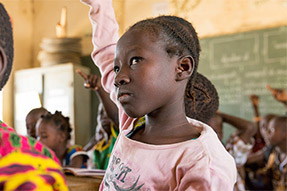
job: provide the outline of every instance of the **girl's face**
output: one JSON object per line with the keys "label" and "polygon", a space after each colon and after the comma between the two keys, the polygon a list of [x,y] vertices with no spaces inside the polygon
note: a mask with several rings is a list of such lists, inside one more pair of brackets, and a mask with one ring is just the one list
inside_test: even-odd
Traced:
{"label": "girl's face", "polygon": [[108,117],[103,107],[102,103],[100,103],[98,109],[98,113],[97,122],[98,124],[96,128],[96,132],[95,137],[97,143],[103,139],[105,139],[107,141],[108,141],[110,130],[111,121]]}
{"label": "girl's face", "polygon": [[60,132],[52,121],[41,121],[37,127],[37,134],[38,140],[54,151],[58,148],[62,140],[62,132]]}
{"label": "girl's face", "polygon": [[38,119],[36,115],[28,115],[26,118],[26,124],[27,134],[32,137],[36,138],[36,131],[35,127]]}
{"label": "girl's face", "polygon": [[125,33],[118,42],[116,50],[116,56],[114,62],[114,70],[116,74],[115,78],[115,82],[117,98],[127,114],[131,117],[140,117],[146,114],[149,114],[154,111],[155,113],[160,109],[164,108],[168,105],[175,103],[174,93],[177,92],[175,76],[175,70],[178,57],[174,56],[170,58],[163,47],[163,42],[151,37],[146,31],[133,29]]}

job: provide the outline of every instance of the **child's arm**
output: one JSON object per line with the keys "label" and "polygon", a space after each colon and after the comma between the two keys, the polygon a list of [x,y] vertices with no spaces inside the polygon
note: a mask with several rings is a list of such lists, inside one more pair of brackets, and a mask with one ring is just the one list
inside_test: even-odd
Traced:
{"label": "child's arm", "polygon": [[222,118],[223,122],[224,122],[228,123],[236,128],[239,132],[238,131],[238,136],[239,136],[241,140],[243,140],[246,144],[250,142],[252,137],[254,136],[257,131],[255,124],[247,120],[237,117],[222,113],[218,112],[218,113]]}
{"label": "child's arm", "polygon": [[257,131],[255,137],[258,138],[263,139],[261,133],[259,129],[260,127],[260,122],[261,118],[258,106],[259,104],[259,96],[253,94],[249,96],[254,112],[254,116],[253,120],[256,125],[258,130]]}
{"label": "child's arm", "polygon": [[108,117],[113,121],[117,129],[116,129],[118,132],[118,124],[119,126],[118,117],[118,109],[115,103],[110,99],[110,95],[102,88],[101,84],[100,79],[97,75],[92,75],[94,74],[88,75],[86,74],[80,70],[77,70],[77,73],[81,75],[85,81],[84,85],[85,87],[90,89],[95,90],[96,93],[98,97],[103,104],[104,108],[107,113]]}
{"label": "child's arm", "polygon": [[259,127],[260,117],[260,115],[258,107],[259,101],[259,97],[257,95],[253,95],[253,94],[249,96],[251,102],[253,107],[254,113],[254,122],[258,124],[258,128]]}
{"label": "child's arm", "polygon": [[77,157],[76,155],[73,159],[72,158],[70,163],[71,164],[67,165],[67,167],[80,168],[81,168],[83,163],[84,157],[85,156],[79,155]]}
{"label": "child's arm", "polygon": [[90,20],[92,24],[93,28],[93,41],[94,49],[92,53],[92,57],[95,63],[99,68],[101,73],[102,79],[101,78],[102,85],[106,92],[110,94],[111,100],[117,104],[118,108],[119,129],[127,128],[130,123],[133,119],[128,117],[124,112],[122,108],[118,104],[116,98],[114,84],[114,80],[115,74],[113,71],[113,64],[115,53],[116,47],[116,43],[118,39],[118,26],[112,5],[112,0],[81,0],[85,3],[91,7],[90,12]]}
{"label": "child's arm", "polygon": [[[92,57],[95,63],[99,67],[102,77],[102,83],[103,87],[108,93],[112,92],[113,88],[113,82],[114,78],[113,65],[115,51],[116,43],[118,39],[118,26],[112,5],[112,0],[82,0],[85,4],[89,5],[91,9],[89,14],[91,23],[93,28],[93,41],[94,49],[92,53]],[[114,102],[115,100],[115,96],[111,95]]]}
{"label": "child's arm", "polygon": [[285,90],[283,89],[275,88],[277,89],[270,87],[272,86],[268,85],[266,86],[268,90],[272,93],[273,97],[279,102],[283,103],[286,109],[287,109],[287,94]]}

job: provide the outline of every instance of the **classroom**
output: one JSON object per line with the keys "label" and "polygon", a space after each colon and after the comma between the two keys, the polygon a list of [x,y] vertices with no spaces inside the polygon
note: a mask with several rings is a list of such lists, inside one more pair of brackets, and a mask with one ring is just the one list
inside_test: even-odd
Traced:
{"label": "classroom", "polygon": [[[287,0],[281,0],[212,0],[105,0],[31,0],[0,0],[9,16],[13,32],[14,55],[11,73],[8,81],[0,92],[0,122],[14,129],[16,134],[24,139],[32,137],[51,150],[53,156],[60,165],[67,183],[62,183],[63,189],[74,190],[106,190],[106,184],[117,185],[118,189],[159,190],[196,190],[191,184],[181,185],[171,182],[155,182],[140,184],[149,180],[145,177],[141,180],[130,163],[131,158],[124,160],[120,152],[125,152],[113,148],[113,144],[120,145],[126,143],[119,138],[129,129],[126,123],[134,125],[133,130],[125,135],[133,141],[159,146],[176,144],[189,140],[183,137],[155,141],[154,137],[137,137],[147,132],[148,122],[152,122],[154,115],[137,108],[137,112],[129,112],[130,107],[125,105],[128,99],[119,93],[118,99],[115,92],[127,83],[125,78],[118,82],[116,76],[120,76],[123,56],[117,43],[128,43],[124,40],[140,27],[145,30],[156,31],[155,34],[161,33],[161,28],[166,27],[182,41],[176,19],[179,17],[192,24],[196,32],[195,36],[186,38],[198,38],[200,45],[199,65],[195,67],[196,58],[187,56],[192,78],[195,69],[199,74],[193,79],[189,94],[184,103],[189,101],[191,114],[184,115],[195,121],[196,126],[198,120],[217,134],[218,141],[232,158],[230,165],[235,164],[236,181],[231,190],[287,190],[287,184],[287,115]],[[57,144],[45,142],[41,134],[50,135],[46,127],[53,122],[64,132],[65,141]],[[107,76],[105,64],[109,61],[102,60],[102,55],[107,53],[116,75]],[[33,137],[28,127],[28,114],[34,117],[37,109],[37,120],[33,122]],[[230,189],[227,184],[217,188],[212,183],[208,187],[204,186],[197,190],[210,190]],[[150,18],[159,18],[163,15],[173,15],[177,18],[164,18],[158,21],[148,20]],[[136,57],[129,62],[136,62],[135,67],[145,59]],[[189,133],[191,140],[200,138],[201,134],[195,136],[195,130]],[[156,96],[167,88],[159,88],[155,94],[149,94]],[[130,187],[131,183],[124,184],[126,180],[134,182],[134,188]],[[150,24],[146,24],[133,25],[143,20]],[[0,151],[0,169],[5,167],[1,166],[1,158],[5,158]],[[114,79],[111,88],[108,84],[110,78]],[[181,77],[179,81],[187,81],[180,72]],[[217,97],[210,98],[211,90]],[[0,133],[0,142],[6,132]],[[169,163],[168,167],[173,164],[167,160],[160,163]],[[0,175],[0,184],[6,180]],[[138,156],[146,157],[143,150]],[[155,160],[154,165],[164,166]],[[211,177],[216,183],[218,177]],[[214,125],[220,125],[220,131]],[[168,25],[164,22],[177,23]],[[138,118],[132,123],[130,119]],[[199,115],[205,116],[202,121]],[[144,75],[152,77],[152,73]],[[120,108],[122,104],[124,113]],[[106,22],[101,20],[106,17]],[[160,184],[170,185],[165,187]],[[93,175],[87,173],[99,173]]]}

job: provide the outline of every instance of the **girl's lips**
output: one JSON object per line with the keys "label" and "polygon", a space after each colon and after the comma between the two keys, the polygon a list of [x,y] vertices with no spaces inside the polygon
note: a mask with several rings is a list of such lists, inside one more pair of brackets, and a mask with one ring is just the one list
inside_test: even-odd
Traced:
{"label": "girl's lips", "polygon": [[118,97],[118,101],[121,103],[127,102],[129,100],[130,96],[130,94],[126,93],[122,93],[124,94],[120,94]]}

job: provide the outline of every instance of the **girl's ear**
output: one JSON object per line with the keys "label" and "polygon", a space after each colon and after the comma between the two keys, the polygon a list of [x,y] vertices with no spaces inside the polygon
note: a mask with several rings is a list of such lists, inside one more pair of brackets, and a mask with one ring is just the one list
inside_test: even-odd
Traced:
{"label": "girl's ear", "polygon": [[2,79],[6,70],[8,61],[7,57],[2,47],[0,45],[0,80]]}
{"label": "girl's ear", "polygon": [[61,142],[65,142],[67,138],[67,136],[65,132],[64,131],[60,131],[60,135],[59,133]]}
{"label": "girl's ear", "polygon": [[194,58],[189,55],[181,57],[178,60],[176,70],[176,80],[179,81],[183,80],[190,77],[193,72],[194,68]]}

